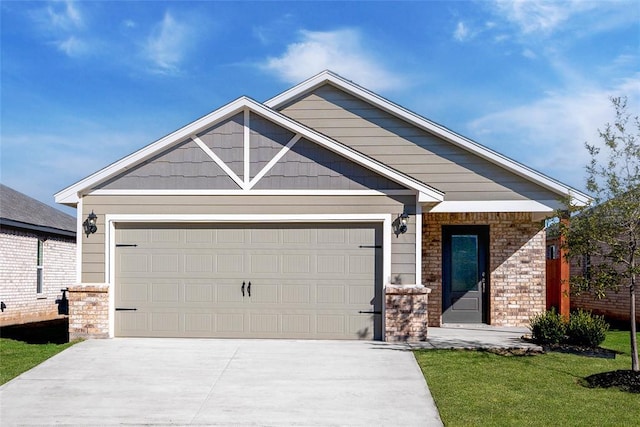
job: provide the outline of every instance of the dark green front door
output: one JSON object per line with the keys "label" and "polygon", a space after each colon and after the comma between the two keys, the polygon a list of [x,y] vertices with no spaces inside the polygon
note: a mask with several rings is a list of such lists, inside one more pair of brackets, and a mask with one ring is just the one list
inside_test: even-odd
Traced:
{"label": "dark green front door", "polygon": [[443,323],[481,323],[486,322],[486,303],[489,283],[488,258],[489,226],[443,226]]}

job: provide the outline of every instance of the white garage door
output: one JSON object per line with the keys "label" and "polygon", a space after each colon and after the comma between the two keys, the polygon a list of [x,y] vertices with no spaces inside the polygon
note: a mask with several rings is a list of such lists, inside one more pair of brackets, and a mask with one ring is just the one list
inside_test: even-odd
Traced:
{"label": "white garage door", "polygon": [[322,225],[315,224],[239,225],[166,224],[147,227],[137,224],[118,224],[116,231],[115,336],[176,337],[299,338],[316,339],[381,339],[381,315],[382,303],[381,268],[382,247],[380,227],[372,224]]}

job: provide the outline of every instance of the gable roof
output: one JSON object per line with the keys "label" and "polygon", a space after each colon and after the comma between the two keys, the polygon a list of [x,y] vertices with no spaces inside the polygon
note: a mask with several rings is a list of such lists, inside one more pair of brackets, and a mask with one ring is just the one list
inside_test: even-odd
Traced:
{"label": "gable roof", "polygon": [[26,229],[48,233],[56,234],[73,237],[76,233],[76,218],[2,184],[0,184],[0,225]]}
{"label": "gable roof", "polygon": [[259,115],[299,135],[408,188],[416,191],[420,202],[441,202],[444,198],[444,193],[365,155],[298,122],[247,97],[241,97],[147,146],[68,187],[55,194],[55,202],[73,205],[77,203],[82,193],[92,188],[96,185],[115,176],[165,150],[173,145],[192,137],[216,123],[246,110]]}
{"label": "gable roof", "polygon": [[518,175],[561,196],[571,196],[576,205],[587,205],[592,198],[585,194],[522,164],[490,149],[443,126],[429,120],[394,103],[328,70],[325,70],[288,90],[266,101],[265,105],[276,110],[326,84],[330,84],[391,114],[429,133],[466,150],[494,164]]}

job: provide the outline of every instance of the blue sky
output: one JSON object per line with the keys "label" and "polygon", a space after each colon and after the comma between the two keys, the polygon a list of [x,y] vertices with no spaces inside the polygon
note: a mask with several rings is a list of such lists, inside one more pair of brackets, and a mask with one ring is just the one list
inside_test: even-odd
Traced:
{"label": "blue sky", "polygon": [[640,112],[640,2],[634,1],[528,1],[390,2],[163,2],[1,1],[1,182],[53,206],[53,194],[136,150],[245,94],[261,102],[327,68],[421,115],[578,189],[584,189],[584,167],[588,159],[583,142],[598,142],[598,130],[613,119],[609,96],[627,95],[632,113]]}

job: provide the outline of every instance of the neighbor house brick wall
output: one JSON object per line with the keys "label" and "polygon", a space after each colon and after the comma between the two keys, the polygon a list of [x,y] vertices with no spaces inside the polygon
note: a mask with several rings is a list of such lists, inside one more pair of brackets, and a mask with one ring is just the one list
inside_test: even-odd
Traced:
{"label": "neighbor house brick wall", "polygon": [[530,213],[442,213],[440,214],[423,214],[423,283],[433,290],[429,298],[429,326],[440,326],[442,322],[442,225],[490,225],[489,257],[490,269],[488,323],[497,326],[525,326],[529,324],[530,317],[545,310],[545,232],[541,221],[533,221]]}
{"label": "neighbor house brick wall", "polygon": [[[602,315],[613,320],[625,321],[629,321],[630,317],[630,300],[629,287],[621,286],[617,291],[613,289],[607,290],[604,298],[598,299],[594,293],[590,292],[584,292],[577,294],[572,290],[570,302],[572,310],[580,309],[589,310],[595,314]],[[571,259],[570,266],[570,274],[572,277],[582,275],[584,271],[581,260]],[[636,292],[636,321],[640,323],[640,298]],[[590,262],[593,264],[603,261],[596,257],[592,257]]]}
{"label": "neighbor house brick wall", "polygon": [[[75,240],[51,236],[10,228],[3,228],[0,232],[0,300],[6,304],[5,311],[0,313],[0,326],[53,319],[58,317],[58,301],[62,296],[62,289],[74,284],[76,279],[76,247]],[[39,238],[43,239],[43,290],[42,294],[37,294],[37,255]]]}
{"label": "neighbor house brick wall", "polygon": [[[603,315],[612,320],[629,321],[630,317],[630,296],[628,287],[621,287],[617,292],[614,290],[607,290],[605,298],[597,299],[593,293],[584,292],[578,295],[572,292],[571,299],[571,308],[574,310],[579,308],[587,310],[599,315]],[[640,297],[636,294],[636,322],[640,322]]]}
{"label": "neighbor house brick wall", "polygon": [[85,339],[90,338],[108,338],[109,334],[109,289],[107,284],[95,284],[91,285],[83,285],[70,287],[69,292],[69,340],[81,338]]}

